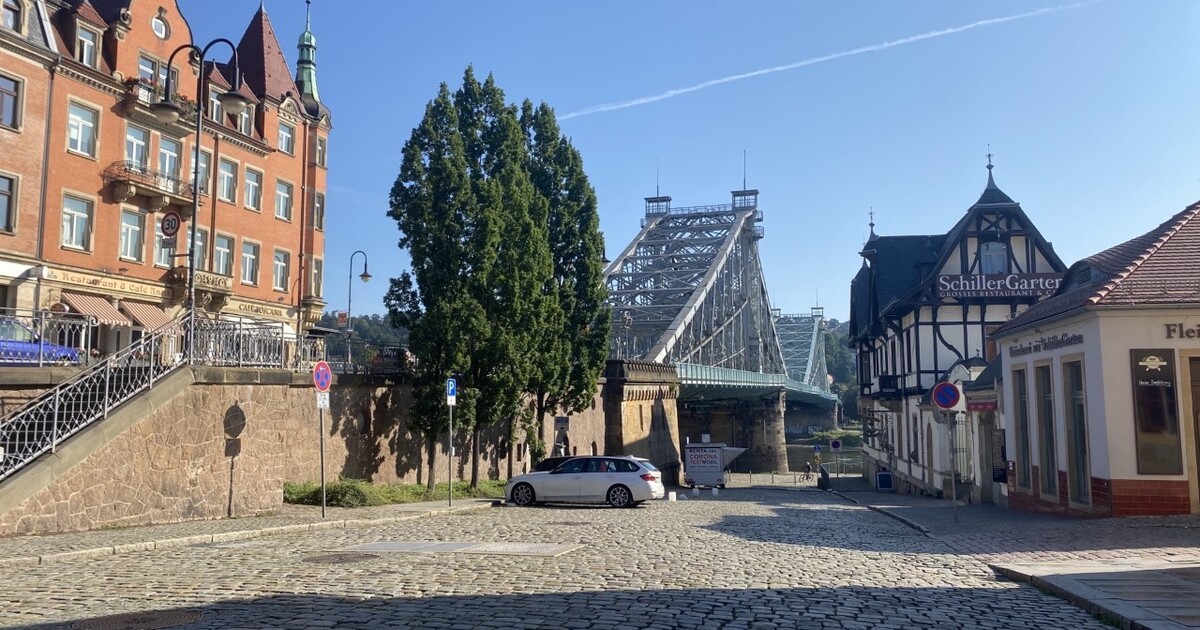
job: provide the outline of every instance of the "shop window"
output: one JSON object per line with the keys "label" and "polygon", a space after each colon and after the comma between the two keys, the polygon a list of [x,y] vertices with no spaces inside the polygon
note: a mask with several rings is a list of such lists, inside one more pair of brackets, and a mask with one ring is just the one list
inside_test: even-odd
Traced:
{"label": "shop window", "polygon": [[1016,455],[1017,485],[1023,488],[1031,488],[1030,433],[1030,423],[1028,407],[1028,396],[1025,369],[1019,369],[1012,372],[1013,396],[1015,407],[1013,411],[1015,420],[1016,436]]}
{"label": "shop window", "polygon": [[1070,500],[1087,504],[1090,500],[1090,470],[1085,392],[1083,378],[1083,366],[1080,360],[1063,364],[1064,407],[1068,441],[1069,489]]}
{"label": "shop window", "polygon": [[1035,388],[1039,442],[1039,461],[1042,493],[1049,495],[1057,494],[1057,471],[1053,392],[1050,366],[1037,366],[1035,370]]}
{"label": "shop window", "polygon": [[1176,375],[1173,349],[1152,350],[1131,350],[1133,401],[1136,431],[1137,457],[1138,474],[1178,475],[1183,473],[1182,444],[1176,397]]}

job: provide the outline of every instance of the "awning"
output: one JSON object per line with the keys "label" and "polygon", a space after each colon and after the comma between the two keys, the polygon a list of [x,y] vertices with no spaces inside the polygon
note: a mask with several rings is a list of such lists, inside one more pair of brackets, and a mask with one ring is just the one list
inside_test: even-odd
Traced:
{"label": "awning", "polygon": [[83,315],[95,318],[99,323],[114,326],[133,326],[132,322],[108,302],[105,298],[98,296],[74,293],[63,291],[62,298],[71,308]]}
{"label": "awning", "polygon": [[148,303],[126,300],[121,300],[121,309],[137,323],[148,331],[154,331],[168,327],[177,328],[177,323],[158,306]]}

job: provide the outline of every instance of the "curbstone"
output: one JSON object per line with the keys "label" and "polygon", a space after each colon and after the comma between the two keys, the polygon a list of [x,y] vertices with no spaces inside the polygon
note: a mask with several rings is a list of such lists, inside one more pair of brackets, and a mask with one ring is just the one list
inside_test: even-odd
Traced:
{"label": "curbstone", "polygon": [[141,551],[153,550],[155,545],[154,541],[146,541],[148,542],[128,543],[129,544],[115,545],[113,548],[113,555]]}
{"label": "curbstone", "polygon": [[64,552],[46,555],[40,557],[40,564],[46,564],[55,563],[80,559],[86,559],[110,555],[114,555],[114,547],[101,547]]}
{"label": "curbstone", "polygon": [[212,543],[213,541],[213,534],[201,535],[154,541],[154,549],[164,549],[190,545]]}
{"label": "curbstone", "polygon": [[21,566],[40,565],[40,558],[36,556],[24,556],[22,557],[16,557],[0,559],[0,568]]}

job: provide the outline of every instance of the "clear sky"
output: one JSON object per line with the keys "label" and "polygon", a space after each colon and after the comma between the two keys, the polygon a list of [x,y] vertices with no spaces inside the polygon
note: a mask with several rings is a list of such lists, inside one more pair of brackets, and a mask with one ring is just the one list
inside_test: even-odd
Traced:
{"label": "clear sky", "polygon": [[[408,264],[395,223],[386,216],[388,192],[399,169],[401,147],[442,81],[456,88],[468,63],[481,75],[492,73],[509,98],[549,102],[580,151],[597,194],[609,256],[614,256],[637,235],[646,197],[659,190],[677,206],[728,203],[730,190],[741,188],[744,150],[748,187],[759,189],[766,236],[759,246],[773,305],[791,314],[819,304],[831,318],[847,318],[850,281],[857,270],[872,208],[878,234],[944,234],[979,196],[986,182],[985,155],[991,146],[997,184],[1020,204],[1067,264],[1155,227],[1200,196],[1200,4],[1186,0],[1102,0],[1097,2],[831,1],[610,0],[603,2],[396,2],[389,0],[313,0],[320,94],[333,113],[329,179],[325,293],[331,309],[345,309],[350,255],[357,248],[367,252],[374,279],[365,285],[354,278],[354,313],[382,313],[387,282]],[[199,44],[219,36],[237,40],[257,8],[259,0],[178,0]],[[296,39],[304,27],[303,0],[266,0],[266,8],[294,72]]]}

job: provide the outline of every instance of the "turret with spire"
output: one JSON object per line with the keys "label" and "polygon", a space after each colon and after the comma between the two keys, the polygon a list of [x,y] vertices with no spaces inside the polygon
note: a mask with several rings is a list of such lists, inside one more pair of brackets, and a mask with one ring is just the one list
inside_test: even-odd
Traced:
{"label": "turret with spire", "polygon": [[317,41],[311,30],[311,0],[306,0],[306,30],[299,36],[298,46],[299,52],[295,82],[298,89],[300,98],[308,113],[315,117],[320,117],[327,112],[320,100],[317,84],[316,58]]}

